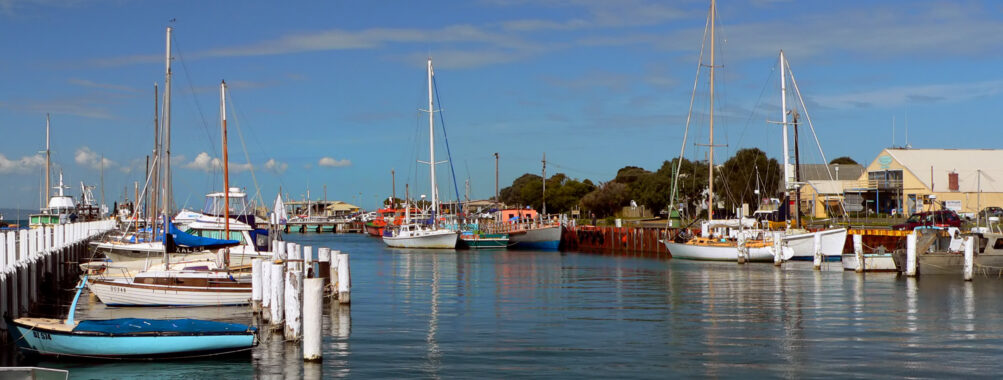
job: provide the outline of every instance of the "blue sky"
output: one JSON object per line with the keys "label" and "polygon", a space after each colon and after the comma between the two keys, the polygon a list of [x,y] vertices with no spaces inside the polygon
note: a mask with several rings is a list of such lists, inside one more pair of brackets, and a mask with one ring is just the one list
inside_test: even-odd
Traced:
{"label": "blue sky", "polygon": [[[391,191],[390,169],[396,170],[398,195],[407,181],[420,193],[427,193],[427,166],[414,164],[419,156],[427,160],[427,117],[416,110],[427,106],[424,66],[426,57],[432,56],[459,189],[469,177],[473,199],[494,194],[494,152],[500,152],[502,187],[525,172],[539,173],[542,153],[548,154],[548,174],[562,172],[574,178],[607,181],[625,164],[656,170],[662,161],[678,155],[708,8],[706,1],[558,0],[553,1],[303,2],[293,6],[266,1],[206,2],[0,0],[0,201],[2,207],[37,208],[40,166],[37,152],[44,148],[45,113],[52,115],[54,161],[77,196],[80,180],[97,185],[101,156],[106,157],[105,195],[109,204],[143,177],[145,155],[152,151],[153,85],[164,81],[164,31],[169,24],[174,26],[173,137],[175,196],[179,205],[198,206],[204,194],[223,185],[211,159],[220,156],[217,83],[224,78],[230,85],[231,183],[255,191],[250,166],[269,205],[279,187],[298,199],[309,187],[312,198],[340,199],[372,208]],[[758,147],[779,158],[781,145],[777,126],[766,122],[780,118],[777,51],[785,49],[827,158],[847,155],[865,164],[892,143],[920,148],[999,148],[1003,68],[1003,4],[995,2],[871,1],[817,2],[746,0],[719,3],[716,141],[719,160],[744,147]],[[701,76],[687,156],[698,160],[706,153],[692,143],[706,141],[706,76]],[[816,148],[801,146],[806,162],[821,162]],[[439,193],[451,199],[451,181],[443,174]]]}

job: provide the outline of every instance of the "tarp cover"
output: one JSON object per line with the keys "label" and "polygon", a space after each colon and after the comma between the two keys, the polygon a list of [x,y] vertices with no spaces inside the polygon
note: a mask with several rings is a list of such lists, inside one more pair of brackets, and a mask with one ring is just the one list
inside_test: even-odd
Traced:
{"label": "tarp cover", "polygon": [[121,319],[97,320],[88,320],[80,321],[73,331],[78,332],[92,332],[112,334],[155,333],[160,332],[206,334],[219,333],[228,333],[250,331],[254,331],[254,327],[241,324],[193,319],[157,319],[119,318]]}
{"label": "tarp cover", "polygon": [[169,223],[169,229],[174,246],[175,245],[179,247],[199,249],[212,249],[221,248],[239,245],[240,242],[236,240],[218,239],[191,235],[176,228],[173,223]]}

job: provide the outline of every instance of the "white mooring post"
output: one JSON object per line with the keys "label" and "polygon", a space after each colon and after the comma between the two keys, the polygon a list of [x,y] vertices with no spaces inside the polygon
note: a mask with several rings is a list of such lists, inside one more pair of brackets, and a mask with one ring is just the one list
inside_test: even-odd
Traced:
{"label": "white mooring post", "polygon": [[336,299],[338,297],[339,283],[339,273],[338,269],[340,260],[339,257],[341,253],[340,250],[331,250],[331,263],[329,273],[330,278],[329,283],[331,288],[331,292],[330,296]]}
{"label": "white mooring post", "polygon": [[270,268],[271,272],[270,280],[271,284],[271,303],[270,307],[271,311],[271,324],[280,328],[284,322],[284,265],[272,263]]}
{"label": "white mooring post", "polygon": [[773,242],[774,264],[776,266],[781,266],[783,258],[782,245],[782,238],[780,232],[773,232]]}
{"label": "white mooring post", "polygon": [[270,309],[271,303],[271,269],[272,261],[263,261],[261,264],[261,310],[262,319],[267,322],[271,319]]}
{"label": "white mooring post", "polygon": [[325,290],[326,292],[332,282],[331,271],[331,249],[326,247],[318,248],[318,259],[317,272],[315,275],[316,278],[324,278]]}
{"label": "white mooring post", "polygon": [[257,313],[261,311],[262,291],[262,259],[252,259],[252,295],[251,300],[252,312]]}
{"label": "white mooring post", "polygon": [[297,340],[301,337],[302,327],[301,310],[302,312],[302,288],[303,274],[300,247],[297,245],[290,253],[286,265],[284,290],[285,296],[285,322],[284,335],[286,340]]}
{"label": "white mooring post", "polygon": [[322,360],[322,336],[323,296],[325,285],[325,279],[321,278],[311,278],[305,280],[304,284],[303,325],[303,356],[305,361],[318,361]]}
{"label": "white mooring post", "polygon": [[296,249],[297,243],[287,242],[286,245],[284,257],[283,255],[282,258],[284,261],[290,255],[292,251]]}
{"label": "white mooring post", "polygon": [[974,265],[974,237],[970,236],[965,240],[964,255],[964,281],[971,281],[973,277]]}
{"label": "white mooring post", "polygon": [[338,299],[340,304],[350,304],[350,292],[351,282],[350,278],[349,257],[347,253],[342,253],[338,255]]}
{"label": "white mooring post", "polygon": [[820,270],[822,265],[823,257],[821,249],[821,233],[817,232],[813,234],[813,249],[814,254],[813,269]]}
{"label": "white mooring post", "polygon": [[277,242],[277,249],[273,254],[273,260],[284,260],[286,256],[286,248],[287,246],[285,242]]}
{"label": "white mooring post", "polygon": [[858,264],[855,270],[858,273],[866,272],[865,261],[863,254],[863,250],[862,235],[856,234],[852,235],[853,241],[854,254],[855,254]]}
{"label": "white mooring post", "polygon": [[313,263],[313,246],[303,246],[303,277],[306,278],[312,277],[313,269],[312,267]]}
{"label": "white mooring post", "polygon": [[917,251],[916,253],[917,245],[917,236],[915,231],[907,235],[906,243],[906,275],[912,277],[917,276]]}

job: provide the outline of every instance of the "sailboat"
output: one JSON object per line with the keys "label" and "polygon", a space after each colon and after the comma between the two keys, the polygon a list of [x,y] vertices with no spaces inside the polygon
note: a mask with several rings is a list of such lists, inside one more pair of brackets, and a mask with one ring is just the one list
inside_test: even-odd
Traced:
{"label": "sailboat", "polygon": [[[782,49],[779,57],[781,77],[781,96],[784,167],[784,193],[794,192],[796,209],[795,215],[796,219],[795,227],[799,229],[786,230],[783,237],[783,244],[791,249],[784,252],[783,260],[813,260],[815,253],[815,237],[819,237],[820,245],[819,249],[822,256],[840,259],[846,240],[847,228],[830,228],[812,232],[801,229],[800,192],[801,181],[800,176],[800,161],[797,147],[798,141],[797,137],[798,119],[799,115],[793,109],[787,110],[786,88],[787,75],[790,75],[793,84],[800,97],[800,93],[793,79],[793,74]],[[792,168],[789,162],[788,125],[788,115],[792,116],[792,123],[795,135],[795,162]],[[790,177],[793,169],[793,178]]]}
{"label": "sailboat", "polygon": [[[109,276],[93,279],[87,284],[103,303],[108,305],[129,306],[200,306],[243,305],[249,302],[251,294],[251,283],[236,276],[229,270],[230,262],[230,252],[227,247],[220,250],[222,261],[216,269],[208,267],[195,269],[171,270],[167,260],[163,270],[150,270],[141,272],[131,277],[113,277]],[[225,100],[226,86],[225,81],[220,84],[221,103],[222,153],[224,187],[229,190],[227,137]],[[225,191],[222,218],[223,236],[230,236],[230,216],[229,191]],[[175,231],[170,231],[164,235],[165,246],[170,245]],[[169,219],[164,225],[171,226]]]}
{"label": "sailboat", "polygon": [[433,91],[433,69],[431,57],[427,63],[429,119],[429,160],[431,203],[431,220],[429,226],[410,222],[410,206],[406,205],[407,221],[396,229],[386,231],[382,238],[387,246],[397,248],[433,248],[452,249],[456,247],[458,239],[458,232],[443,228],[438,226],[439,208],[435,172],[434,116]]}
{"label": "sailboat", "polygon": [[728,236],[712,236],[708,233],[701,236],[695,236],[685,241],[678,242],[673,239],[665,239],[664,243],[673,258],[680,259],[722,261],[770,261],[774,259],[772,238],[762,230],[745,230],[746,223],[742,218],[736,221],[713,220],[714,190],[714,117],[715,34],[716,0],[711,0],[708,24],[710,40],[710,57],[709,72],[710,86],[709,109],[709,160],[708,219],[701,230],[708,231],[721,228],[739,228],[736,234]]}

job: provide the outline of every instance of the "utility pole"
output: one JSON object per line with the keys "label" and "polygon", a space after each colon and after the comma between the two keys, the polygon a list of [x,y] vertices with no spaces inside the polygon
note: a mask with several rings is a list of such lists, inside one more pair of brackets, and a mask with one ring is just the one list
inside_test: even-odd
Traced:
{"label": "utility pole", "polygon": [[546,178],[547,180],[546,173],[546,156],[544,151],[542,161],[543,165],[542,169],[543,183],[543,187],[542,185],[543,190],[542,211],[542,215],[546,215]]}
{"label": "utility pole", "polygon": [[395,170],[393,169],[391,170],[392,182],[392,194],[391,201],[389,207],[392,208],[396,208],[396,197],[395,193],[396,189],[395,180]]}

